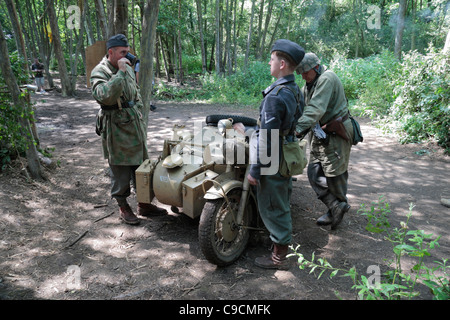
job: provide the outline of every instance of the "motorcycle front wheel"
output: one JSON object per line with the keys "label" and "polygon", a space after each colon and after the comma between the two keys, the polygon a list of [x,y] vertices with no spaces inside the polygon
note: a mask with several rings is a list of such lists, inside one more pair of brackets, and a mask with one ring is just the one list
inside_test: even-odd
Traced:
{"label": "motorcycle front wheel", "polygon": [[247,204],[245,209],[242,224],[238,225],[236,220],[242,189],[236,189],[231,191],[227,194],[228,202],[224,199],[208,200],[204,205],[199,224],[199,241],[202,252],[208,261],[219,266],[226,266],[231,264],[239,258],[247,246],[250,236],[249,229],[245,227],[250,225],[254,208],[251,203]]}

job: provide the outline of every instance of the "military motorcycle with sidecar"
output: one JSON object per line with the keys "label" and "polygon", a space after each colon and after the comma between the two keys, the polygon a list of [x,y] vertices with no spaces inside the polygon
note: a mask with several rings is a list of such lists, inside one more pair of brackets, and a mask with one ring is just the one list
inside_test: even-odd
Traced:
{"label": "military motorcycle with sidecar", "polygon": [[136,171],[136,193],[138,202],[149,203],[155,198],[162,204],[170,205],[173,212],[182,213],[193,219],[200,217],[198,230],[199,242],[202,252],[208,261],[219,266],[225,266],[231,264],[239,258],[248,245],[252,232],[264,230],[258,212],[256,200],[256,193],[246,179],[249,168],[249,139],[257,124],[255,119],[243,116],[231,115],[208,115],[205,120],[206,124],[200,121],[195,123],[191,131],[184,126],[174,125],[171,139],[164,140],[162,154],[155,160],[146,159]]}

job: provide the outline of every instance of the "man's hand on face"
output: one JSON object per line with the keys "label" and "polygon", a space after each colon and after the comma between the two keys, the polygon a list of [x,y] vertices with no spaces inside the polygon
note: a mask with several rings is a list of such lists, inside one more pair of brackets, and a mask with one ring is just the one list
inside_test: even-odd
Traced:
{"label": "man's hand on face", "polygon": [[123,71],[126,72],[127,66],[127,64],[131,66],[131,62],[127,59],[124,57],[120,59],[119,59],[117,63],[118,63],[118,69]]}

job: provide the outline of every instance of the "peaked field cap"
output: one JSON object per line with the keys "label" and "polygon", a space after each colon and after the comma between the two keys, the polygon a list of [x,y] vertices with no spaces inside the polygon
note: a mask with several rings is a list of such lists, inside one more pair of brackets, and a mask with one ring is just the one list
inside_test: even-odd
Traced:
{"label": "peaked field cap", "polygon": [[276,51],[280,51],[285,53],[292,57],[292,58],[297,65],[301,62],[305,54],[304,50],[301,46],[294,42],[286,39],[280,39],[276,41],[275,42],[272,48],[271,52]]}
{"label": "peaked field cap", "polygon": [[127,47],[129,46],[128,41],[125,35],[121,34],[116,34],[118,35],[115,35],[110,38],[109,39],[106,44],[107,48],[108,49],[109,49],[113,47]]}
{"label": "peaked field cap", "polygon": [[320,60],[317,56],[317,55],[311,52],[307,52],[309,53],[306,53],[303,59],[296,69],[297,74],[301,74],[307,72],[316,66],[320,64]]}

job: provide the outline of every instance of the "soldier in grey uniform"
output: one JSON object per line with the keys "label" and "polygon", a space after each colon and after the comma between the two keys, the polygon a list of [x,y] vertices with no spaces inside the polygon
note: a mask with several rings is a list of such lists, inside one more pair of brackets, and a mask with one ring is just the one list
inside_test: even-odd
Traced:
{"label": "soldier in grey uniform", "polygon": [[307,172],[310,183],[320,200],[327,206],[328,211],[317,220],[318,225],[330,225],[333,230],[340,224],[344,215],[350,208],[347,198],[348,172],[348,167],[353,137],[353,130],[343,86],[340,80],[335,73],[321,65],[318,57],[313,53],[306,53],[304,58],[297,68],[297,73],[301,74],[306,83],[302,90],[305,98],[305,108],[302,116],[297,123],[296,130],[299,136],[303,136],[312,128],[311,151]]}
{"label": "soldier in grey uniform", "polygon": [[[283,177],[278,171],[283,137],[287,139],[294,139],[295,125],[302,112],[304,103],[300,89],[295,81],[294,71],[304,56],[304,49],[297,44],[284,38],[275,42],[271,51],[270,67],[271,75],[277,79],[274,83],[263,91],[263,100],[260,107],[259,130],[256,150],[266,149],[266,153],[271,159],[270,163],[264,164],[261,160],[259,151],[256,163],[251,164],[250,171],[247,177],[251,185],[257,186],[257,198],[259,211],[265,225],[270,233],[270,237],[273,243],[273,250],[271,255],[257,258],[254,263],[260,267],[274,269],[288,269],[288,265],[286,256],[291,239],[292,229],[290,206],[290,199],[292,188],[292,177]],[[274,173],[267,174],[264,170],[272,166],[276,166]],[[275,132],[277,141],[271,141],[272,132]],[[279,148],[277,152],[271,148]],[[279,154],[276,160],[274,154]]]}
{"label": "soldier in grey uniform", "polygon": [[[130,65],[130,61],[125,57],[129,50],[127,38],[121,33],[110,38],[107,42],[107,54],[97,66],[92,70],[90,79],[93,96],[101,107],[98,114],[96,130],[102,139],[103,154],[108,163],[111,170],[111,197],[116,199],[119,206],[120,218],[127,224],[138,224],[139,220],[128,204],[127,199],[130,194],[130,182],[135,181],[135,171],[138,167],[148,156],[146,141],[146,125],[142,115],[143,105],[133,69]],[[138,214],[144,216],[166,212],[152,204],[138,203]]]}

